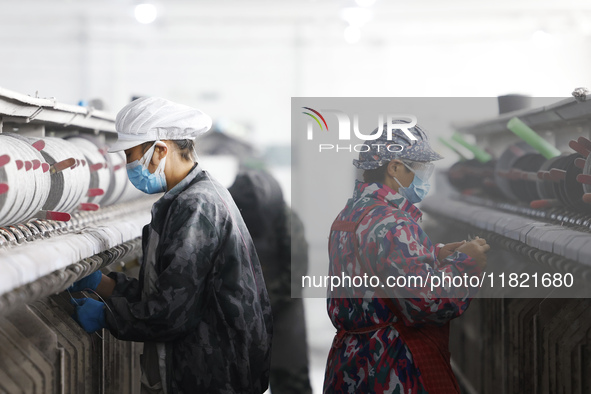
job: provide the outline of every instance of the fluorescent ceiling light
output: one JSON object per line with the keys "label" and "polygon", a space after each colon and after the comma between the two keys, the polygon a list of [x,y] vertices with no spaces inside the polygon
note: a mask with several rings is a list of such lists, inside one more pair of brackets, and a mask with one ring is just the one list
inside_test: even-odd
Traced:
{"label": "fluorescent ceiling light", "polygon": [[155,21],[157,17],[157,9],[153,4],[149,4],[145,3],[146,4],[138,4],[135,8],[134,12],[136,20],[140,23],[145,24],[149,24]]}

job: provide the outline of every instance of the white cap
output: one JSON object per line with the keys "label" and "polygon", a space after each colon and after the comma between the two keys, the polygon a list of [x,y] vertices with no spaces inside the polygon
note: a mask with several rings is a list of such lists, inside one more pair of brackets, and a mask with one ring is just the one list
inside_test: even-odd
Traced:
{"label": "white cap", "polygon": [[212,120],[208,115],[194,108],[176,103],[157,97],[144,97],[133,101],[121,109],[116,117],[115,125],[118,136],[118,140],[109,148],[108,152],[116,152],[128,149],[148,141],[193,139],[206,132],[211,128]]}

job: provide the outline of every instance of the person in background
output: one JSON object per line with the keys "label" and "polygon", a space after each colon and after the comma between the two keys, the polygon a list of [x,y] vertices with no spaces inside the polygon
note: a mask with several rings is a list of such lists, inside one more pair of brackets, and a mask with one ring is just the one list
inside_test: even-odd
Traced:
{"label": "person in background", "polygon": [[271,306],[255,247],[240,213],[228,191],[195,162],[193,139],[211,128],[211,118],[198,110],[153,96],[135,100],[123,108],[116,117],[118,141],[110,148],[110,152],[125,150],[129,178],[135,187],[148,194],[166,192],[153,206],[151,223],[144,227],[142,237],[143,259],[138,281],[115,271],[107,276],[97,272],[72,284],[70,291],[90,290],[97,293],[104,302],[89,298],[72,299],[76,309],[75,319],[89,333],[106,327],[118,339],[143,342],[141,393],[262,393],[268,388],[272,335]]}
{"label": "person in background", "polygon": [[[297,278],[306,275],[308,267],[308,247],[305,237],[303,224],[296,213],[286,204],[280,185],[273,175],[267,170],[252,146],[223,132],[211,132],[199,138],[198,143],[199,153],[205,155],[230,156],[238,159],[239,165],[235,178],[228,189],[241,212],[255,245],[260,260],[272,307],[274,324],[273,347],[270,376],[270,386],[273,394],[306,394],[312,392],[309,377],[306,330],[304,308],[301,291]],[[292,277],[295,281],[294,290],[299,290],[292,299],[291,289]]]}
{"label": "person in background", "polygon": [[[484,239],[434,246],[418,224],[422,215],[417,205],[429,191],[429,178],[433,171],[432,161],[443,158],[431,149],[426,133],[417,125],[409,129],[415,139],[411,138],[401,130],[394,130],[391,142],[385,135],[365,143],[372,149],[360,153],[354,165],[363,171],[364,181],[356,181],[354,193],[332,225],[329,240],[330,276],[377,277],[380,282],[358,288],[345,286],[329,291],[327,303],[329,317],[337,331],[326,365],[324,393],[459,393],[459,387],[450,366],[449,341],[449,321],[460,316],[466,309],[477,289],[471,288],[435,287],[431,293],[429,278],[447,276],[451,277],[481,275],[489,247]],[[399,278],[421,277],[424,287],[409,280],[391,282]]]}

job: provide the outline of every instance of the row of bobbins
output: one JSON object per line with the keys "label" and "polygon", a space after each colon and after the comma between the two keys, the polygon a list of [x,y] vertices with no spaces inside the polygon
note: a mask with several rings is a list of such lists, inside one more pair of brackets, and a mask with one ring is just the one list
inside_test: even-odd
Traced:
{"label": "row of bobbins", "polygon": [[81,135],[75,135],[64,138],[47,137],[43,138],[33,138],[11,133],[0,134],[0,227],[26,222],[32,219],[44,219],[62,221],[69,221],[72,213],[78,211],[98,210],[100,206],[105,206],[137,197],[139,193],[129,182],[125,169],[125,157],[123,153],[107,153],[106,148],[94,138]]}

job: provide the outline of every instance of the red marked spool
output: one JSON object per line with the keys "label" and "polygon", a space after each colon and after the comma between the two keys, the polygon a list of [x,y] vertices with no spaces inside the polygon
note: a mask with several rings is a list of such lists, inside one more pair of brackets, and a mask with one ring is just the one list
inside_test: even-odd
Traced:
{"label": "red marked spool", "polygon": [[2,155],[1,157],[0,155],[0,167],[1,167],[9,163],[10,161],[10,156],[6,155]]}
{"label": "red marked spool", "polygon": [[49,220],[64,221],[69,221],[71,218],[70,214],[64,212],[50,211],[42,211],[45,215],[45,219]]}
{"label": "red marked spool", "polygon": [[41,166],[44,173],[48,171],[49,171],[50,167],[48,163],[42,163]]}
{"label": "red marked spool", "polygon": [[91,165],[90,164],[89,168],[91,172],[95,172],[103,168],[104,166],[104,164],[102,163],[96,163]]}
{"label": "red marked spool", "polygon": [[97,196],[104,195],[104,190],[99,188],[93,188],[88,190],[87,195],[89,197],[93,197]]}
{"label": "red marked spool", "polygon": [[572,140],[570,141],[569,142],[569,147],[574,150],[578,153],[585,157],[587,157],[589,154],[589,150],[588,150],[582,145],[577,142],[577,141]]}
{"label": "red marked spool", "polygon": [[550,199],[546,200],[535,200],[530,202],[530,207],[536,209],[543,209],[561,206],[561,203],[557,200],[553,199]]}
{"label": "red marked spool", "polygon": [[39,140],[35,142],[31,145],[37,150],[40,151],[44,149],[45,147],[45,142],[43,140]]}
{"label": "red marked spool", "polygon": [[0,183],[0,194],[4,194],[4,193],[8,192],[9,188],[8,184],[2,183]]}
{"label": "red marked spool", "polygon": [[578,138],[578,143],[588,150],[591,151],[591,140],[588,139],[582,136]]}
{"label": "red marked spool", "polygon": [[82,203],[79,205],[79,209],[81,210],[88,211],[95,211],[99,209],[100,208],[98,204],[88,203]]}
{"label": "red marked spool", "polygon": [[33,169],[34,170],[36,170],[41,167],[41,161],[36,159],[32,161]]}
{"label": "red marked spool", "polygon": [[566,171],[553,168],[549,171],[550,177],[551,180],[557,182],[563,180],[565,180],[566,176]]}
{"label": "red marked spool", "polygon": [[33,166],[32,162],[28,161],[26,161],[24,162],[25,168],[25,170],[28,171],[33,168]]}
{"label": "red marked spool", "polygon": [[580,175],[577,175],[576,180],[580,183],[588,185],[591,185],[591,175],[582,174],[578,174]]}

